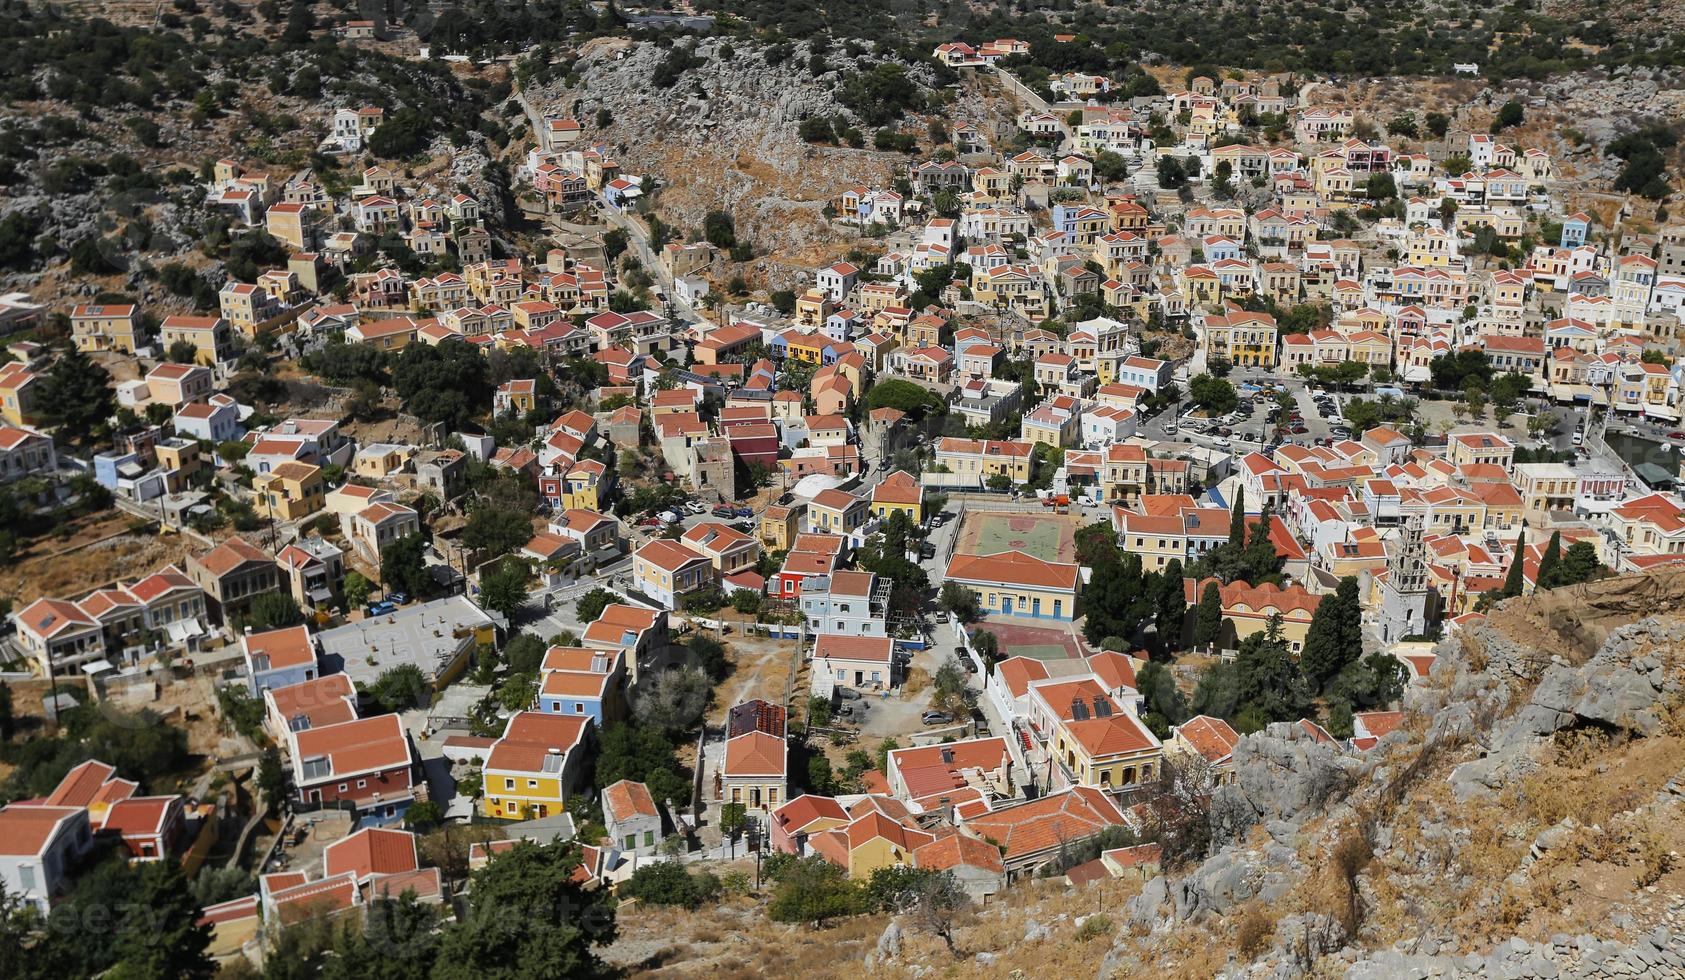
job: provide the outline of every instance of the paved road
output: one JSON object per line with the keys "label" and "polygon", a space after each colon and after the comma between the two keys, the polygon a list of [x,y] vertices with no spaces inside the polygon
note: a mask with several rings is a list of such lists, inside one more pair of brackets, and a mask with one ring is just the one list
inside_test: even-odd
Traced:
{"label": "paved road", "polygon": [[[692,322],[706,321],[706,317],[677,294],[672,279],[661,262],[642,225],[611,204],[598,192],[595,199],[597,215],[609,224],[626,232],[630,245],[644,269],[660,284],[671,310],[681,319]],[[544,115],[527,99],[525,92],[516,91],[515,97],[525,111],[535,143],[539,148],[544,146],[544,138],[539,128]]]}

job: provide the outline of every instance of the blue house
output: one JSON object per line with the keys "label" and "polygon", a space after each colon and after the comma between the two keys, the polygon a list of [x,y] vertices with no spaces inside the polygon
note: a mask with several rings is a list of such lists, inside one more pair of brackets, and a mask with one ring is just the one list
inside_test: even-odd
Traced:
{"label": "blue house", "polygon": [[1583,212],[1576,212],[1563,220],[1560,242],[1560,247],[1567,248],[1574,248],[1585,244],[1589,235],[1592,219]]}
{"label": "blue house", "polygon": [[240,638],[251,697],[261,697],[262,690],[283,688],[316,679],[322,672],[318,663],[316,641],[304,625],[257,633],[248,631]]}
{"label": "blue house", "polygon": [[543,713],[590,718],[599,730],[607,723],[624,718],[625,655],[623,651],[552,646],[547,652],[542,665],[542,678],[538,695],[538,708]]}

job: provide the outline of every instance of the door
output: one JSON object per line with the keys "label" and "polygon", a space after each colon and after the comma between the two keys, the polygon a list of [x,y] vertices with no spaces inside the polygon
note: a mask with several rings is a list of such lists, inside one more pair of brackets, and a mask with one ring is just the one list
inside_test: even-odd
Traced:
{"label": "door", "polygon": [[1032,615],[1039,617],[1041,614],[1041,602],[1040,598],[1034,598],[1032,601]]}
{"label": "door", "polygon": [[1010,615],[1012,611],[1012,598],[1009,596],[1002,596],[1001,601],[1002,615]]}

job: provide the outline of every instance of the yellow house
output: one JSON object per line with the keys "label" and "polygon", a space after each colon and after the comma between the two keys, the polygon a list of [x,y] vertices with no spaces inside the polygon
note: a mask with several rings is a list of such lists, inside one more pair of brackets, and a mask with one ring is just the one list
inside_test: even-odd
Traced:
{"label": "yellow house", "polygon": [[891,473],[872,490],[871,512],[880,519],[886,519],[894,512],[904,513],[916,523],[923,520],[923,489],[917,479],[904,471],[897,470]]}
{"label": "yellow house", "polygon": [[802,296],[797,298],[795,314],[797,324],[804,328],[821,329],[835,308],[829,294],[816,287],[808,289]]}
{"label": "yellow house", "polygon": [[[1267,628],[1271,616],[1280,615],[1283,638],[1294,655],[1300,651],[1313,614],[1322,599],[1297,585],[1282,588],[1268,582],[1256,587],[1242,580],[1225,585],[1219,584],[1224,626],[1217,644],[1224,648],[1236,648],[1241,640]],[[1201,580],[1184,579],[1184,591],[1191,620],[1207,584],[1219,581],[1214,578]]]}
{"label": "yellow house", "polygon": [[1030,687],[1030,710],[1044,732],[1051,732],[1046,749],[1059,761],[1075,784],[1106,789],[1149,783],[1157,776],[1162,749],[1158,740],[1138,719],[1118,705],[1097,679],[1091,676],[1068,681],[1060,680],[1033,682]]}
{"label": "yellow house", "polygon": [[809,363],[817,364],[822,363],[824,352],[833,342],[826,335],[815,333],[791,333],[786,336],[788,357]]}
{"label": "yellow house", "polygon": [[37,421],[36,406],[41,385],[35,374],[21,363],[13,361],[0,368],[0,414],[12,425],[21,426],[32,425]]}
{"label": "yellow house", "polygon": [[358,451],[353,460],[352,471],[355,476],[378,480],[403,469],[416,451],[413,446],[381,443],[375,443],[364,447]]}
{"label": "yellow house", "polygon": [[1269,313],[1235,310],[1226,314],[1207,316],[1205,320],[1205,337],[1207,357],[1223,359],[1236,366],[1271,368],[1275,366],[1277,357],[1277,323]]}
{"label": "yellow house", "polygon": [[805,503],[797,503],[790,505],[770,505],[762,515],[760,527],[760,536],[763,543],[772,551],[787,551],[794,542],[805,517]]}
{"label": "yellow house", "polygon": [[298,461],[289,461],[277,465],[267,473],[253,479],[256,508],[261,514],[280,521],[294,521],[322,509],[324,505],[325,483],[318,466]]}
{"label": "yellow house", "polygon": [[975,440],[953,437],[943,437],[938,441],[934,462],[949,473],[976,477],[979,485],[985,483],[990,476],[1004,475],[1014,484],[1022,484],[1031,480],[1033,464],[1033,447],[1026,442],[987,440]]}
{"label": "yellow house", "polygon": [[187,487],[191,479],[204,465],[199,442],[193,439],[176,438],[160,440],[154,447],[159,466],[170,472],[169,485],[171,492],[180,492]]}
{"label": "yellow house", "polygon": [[673,541],[656,538],[646,543],[635,552],[633,565],[634,587],[669,609],[676,608],[681,596],[718,582],[718,571],[709,559]]}
{"label": "yellow house", "polygon": [[85,351],[110,350],[133,354],[138,345],[137,340],[142,334],[141,318],[137,307],[130,305],[76,305],[71,316],[73,339],[77,349]]}
{"label": "yellow house", "polygon": [[1510,470],[1513,460],[1515,445],[1508,437],[1492,432],[1453,433],[1448,440],[1448,461],[1459,467],[1475,464],[1492,464]]}
{"label": "yellow house", "polygon": [[978,594],[982,608],[990,613],[1067,621],[1075,618],[1081,579],[1077,565],[1047,562],[1017,550],[982,556],[956,554],[949,563],[945,580],[964,585]]}
{"label": "yellow house", "polygon": [[603,509],[603,502],[614,486],[614,478],[603,462],[590,459],[583,459],[574,463],[568,470],[563,479],[563,507],[599,511]]}
{"label": "yellow house", "polygon": [[876,802],[869,798],[854,806],[859,816],[847,825],[809,839],[809,845],[816,852],[845,869],[851,879],[865,880],[877,869],[913,865],[913,850],[936,839],[934,834],[909,827],[880,811]]}
{"label": "yellow house", "polygon": [[1215,307],[1220,303],[1223,295],[1220,277],[1208,267],[1197,265],[1186,269],[1182,277],[1182,296],[1189,306]]}
{"label": "yellow house", "polygon": [[1121,515],[1122,531],[1121,540],[1124,550],[1140,557],[1144,571],[1160,571],[1173,559],[1186,559],[1187,543],[1184,520],[1178,515],[1141,514],[1125,511]]}
{"label": "yellow house", "polygon": [[585,754],[582,745],[591,723],[589,717],[521,711],[510,717],[503,736],[493,743],[483,763],[481,813],[486,817],[520,820],[541,818],[565,812],[566,802],[578,785]]}
{"label": "yellow house", "polygon": [[195,363],[210,366],[233,358],[232,328],[228,321],[220,317],[178,315],[165,318],[160,327],[159,343],[166,353],[176,342],[185,342],[196,349]]}

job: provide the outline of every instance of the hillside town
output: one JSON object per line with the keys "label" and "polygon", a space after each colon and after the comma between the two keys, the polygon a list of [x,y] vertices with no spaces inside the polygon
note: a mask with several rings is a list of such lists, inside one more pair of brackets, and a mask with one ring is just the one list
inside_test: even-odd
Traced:
{"label": "hillside town", "polygon": [[[204,306],[90,287],[78,303],[7,297],[0,373],[0,550],[11,565],[0,721],[0,906],[49,923],[100,888],[143,889],[185,905],[182,948],[209,965],[140,976],[270,970],[311,944],[372,943],[398,907],[443,937],[439,957],[492,941],[466,933],[482,902],[564,853],[567,894],[620,903],[621,926],[644,909],[766,890],[778,921],[821,922],[867,911],[916,910],[935,935],[958,910],[1005,908],[1012,890],[1048,880],[1148,882],[1211,847],[1205,813],[1255,732],[1303,743],[1355,767],[1420,731],[1407,701],[1431,684],[1449,645],[1510,602],[1685,562],[1685,227],[1634,193],[1612,207],[1524,135],[1523,103],[1375,119],[1340,100],[1338,82],[1293,73],[1179,71],[1149,95],[1136,79],[1022,68],[1041,52],[1017,38],[950,40],[927,60],[1011,108],[1005,117],[935,116],[879,184],[833,187],[821,218],[839,243],[793,278],[750,285],[739,264],[752,246],[720,209],[698,228],[663,222],[661,190],[675,175],[625,167],[627,132],[516,88],[508,125],[512,201],[379,149],[409,111],[396,103],[325,107],[315,159],[334,164],[276,168],[233,147],[187,177],[199,206],[242,245]],[[324,923],[368,922],[369,939],[305,938]],[[345,20],[343,43],[378,43],[375,21]]]}

